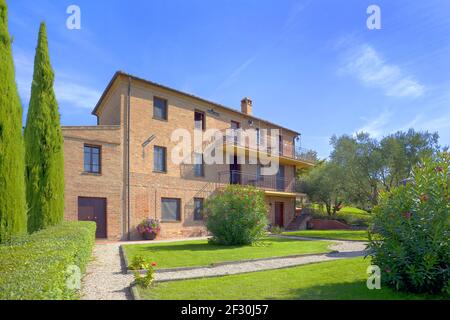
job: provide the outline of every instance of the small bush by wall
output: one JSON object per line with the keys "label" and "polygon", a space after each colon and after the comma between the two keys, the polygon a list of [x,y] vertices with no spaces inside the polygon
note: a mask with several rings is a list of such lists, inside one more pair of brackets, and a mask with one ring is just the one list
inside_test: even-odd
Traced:
{"label": "small bush by wall", "polygon": [[83,274],[90,259],[95,241],[96,224],[91,222],[64,222],[57,226],[51,227],[31,235],[16,239],[12,243],[0,245],[0,300],[44,300],[49,299],[56,300],[77,299],[79,294],[76,290],[68,288],[66,281],[69,275],[67,271],[69,266],[78,266]]}
{"label": "small bush by wall", "polygon": [[266,233],[268,222],[267,218],[268,210],[264,198],[264,192],[253,187],[234,185],[230,185],[208,199],[205,204],[205,218],[207,229],[213,236],[211,241],[216,244],[231,245],[245,245],[250,244],[262,238]]}

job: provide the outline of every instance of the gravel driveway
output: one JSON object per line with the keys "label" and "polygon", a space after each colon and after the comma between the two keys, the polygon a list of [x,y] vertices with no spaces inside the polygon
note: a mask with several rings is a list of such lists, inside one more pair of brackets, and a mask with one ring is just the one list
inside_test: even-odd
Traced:
{"label": "gravel driveway", "polygon": [[[85,275],[82,282],[82,299],[89,300],[122,300],[131,299],[130,289],[129,288],[134,279],[132,274],[127,274],[125,265],[120,253],[120,247],[124,242],[115,242],[109,243],[105,242],[95,244],[93,256],[93,261],[89,264]],[[364,255],[365,242],[328,240],[323,240],[334,244],[329,249],[339,251],[338,253],[321,254],[287,258],[276,258],[214,266],[212,267],[200,267],[186,270],[166,271],[160,271],[155,274],[157,281],[169,281],[185,279],[209,277],[251,272],[289,267],[319,262],[355,257]],[[316,241],[319,239],[305,238],[300,238],[303,240],[311,240]],[[162,242],[174,242],[172,241],[154,241],[151,243]],[[143,242],[136,242],[142,245]],[[132,242],[126,242],[128,244],[134,243]]]}

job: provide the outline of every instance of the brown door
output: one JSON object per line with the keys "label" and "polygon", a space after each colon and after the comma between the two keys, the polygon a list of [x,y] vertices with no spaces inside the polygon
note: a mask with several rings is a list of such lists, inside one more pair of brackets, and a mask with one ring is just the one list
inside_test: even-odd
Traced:
{"label": "brown door", "polygon": [[96,198],[78,197],[78,220],[83,221],[95,221],[97,226],[96,235],[97,238],[107,238],[106,225],[106,198]]}
{"label": "brown door", "polygon": [[280,227],[284,227],[284,203],[282,202],[275,202],[275,225]]}

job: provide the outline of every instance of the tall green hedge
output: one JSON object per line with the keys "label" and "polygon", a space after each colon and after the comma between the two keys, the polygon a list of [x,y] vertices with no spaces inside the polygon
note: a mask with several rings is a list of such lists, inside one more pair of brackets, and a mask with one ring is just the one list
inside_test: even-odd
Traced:
{"label": "tall green hedge", "polygon": [[64,165],[63,140],[57,103],[53,87],[54,81],[54,74],[50,62],[45,24],[41,23],[34,65],[34,72],[30,103],[25,131],[27,199],[28,207],[28,231],[33,232],[59,223],[63,220],[64,210]]}
{"label": "tall green hedge", "polygon": [[77,265],[83,273],[90,259],[95,241],[95,233],[96,225],[92,222],[63,222],[62,224],[52,227],[22,238],[21,240],[17,239],[11,244],[0,245],[0,300],[57,300],[76,299],[79,295],[78,291],[67,286],[67,281],[70,274],[68,267]]}
{"label": "tall green hedge", "polygon": [[24,172],[24,151],[22,133],[22,108],[15,81],[15,72],[13,62],[11,47],[11,39],[8,31],[7,8],[5,0],[0,0],[0,242],[7,240],[12,236],[25,233],[27,224]]}

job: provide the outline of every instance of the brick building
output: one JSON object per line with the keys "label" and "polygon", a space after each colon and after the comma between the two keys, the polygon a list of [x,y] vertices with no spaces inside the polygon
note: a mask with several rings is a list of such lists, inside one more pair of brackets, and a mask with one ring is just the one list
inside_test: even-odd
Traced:
{"label": "brick building", "polygon": [[[297,168],[309,167],[313,164],[303,158],[296,143],[299,133],[252,116],[252,102],[247,97],[241,101],[241,112],[122,72],[116,72],[92,113],[97,119],[97,126],[63,127],[65,155],[65,205],[65,219],[97,221],[97,238],[120,239],[137,239],[136,225],[146,217],[155,217],[161,220],[161,238],[172,238],[202,235],[206,233],[201,213],[203,201],[222,185],[230,183],[251,184],[265,191],[269,217],[272,224],[287,226],[295,216],[295,202],[298,195],[295,191],[295,172]],[[186,130],[194,136],[194,129],[205,131],[211,128],[224,132],[223,153],[230,163],[218,164],[204,164],[202,159],[194,164],[177,164],[170,160],[175,143],[171,141],[172,132],[180,128]],[[236,159],[239,155],[246,159],[261,157],[262,152],[247,146],[238,146],[224,134],[229,129],[255,129],[258,133],[258,141],[266,139],[259,133],[272,129],[278,129],[280,146],[275,158],[280,168],[275,175],[261,175],[261,164],[236,164]]]}

